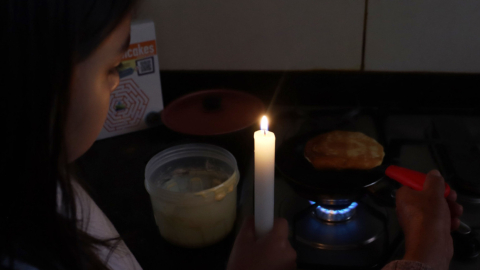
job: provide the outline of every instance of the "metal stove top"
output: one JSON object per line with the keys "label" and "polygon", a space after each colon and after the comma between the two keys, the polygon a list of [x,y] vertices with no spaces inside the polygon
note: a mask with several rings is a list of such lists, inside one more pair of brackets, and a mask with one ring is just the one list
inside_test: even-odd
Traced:
{"label": "metal stove top", "polygon": [[[373,110],[359,109],[312,109],[282,108],[273,116],[272,131],[276,133],[277,146],[292,136],[317,130],[345,129],[359,131],[379,141],[385,148],[385,162],[424,172],[435,168],[440,170],[447,180],[459,193],[459,200],[464,206],[464,214],[461,219],[475,231],[480,229],[480,194],[468,191],[465,184],[476,184],[475,169],[460,174],[458,162],[452,165],[451,158],[475,158],[480,151],[480,117],[467,115],[442,115],[387,114]],[[289,221],[291,242],[298,254],[297,266],[302,269],[379,269],[389,261],[402,258],[404,250],[402,235],[397,221],[393,203],[395,191],[399,184],[383,181],[357,202],[356,213],[344,221],[330,222],[318,217],[318,205],[312,203],[296,194],[279,172],[275,173],[275,214]],[[247,173],[240,195],[240,217],[253,214],[253,173]],[[449,269],[480,269],[480,258],[469,260],[453,260]],[[459,174],[463,177],[459,180]]]}

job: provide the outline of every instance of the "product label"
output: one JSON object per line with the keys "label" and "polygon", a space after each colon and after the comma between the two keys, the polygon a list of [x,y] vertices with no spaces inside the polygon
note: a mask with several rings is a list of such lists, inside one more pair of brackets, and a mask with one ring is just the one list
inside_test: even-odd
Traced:
{"label": "product label", "polygon": [[128,50],[125,53],[122,59],[122,61],[126,61],[134,59],[144,58],[149,56],[156,55],[156,44],[155,40],[149,40],[151,41],[147,41],[133,44],[130,45]]}

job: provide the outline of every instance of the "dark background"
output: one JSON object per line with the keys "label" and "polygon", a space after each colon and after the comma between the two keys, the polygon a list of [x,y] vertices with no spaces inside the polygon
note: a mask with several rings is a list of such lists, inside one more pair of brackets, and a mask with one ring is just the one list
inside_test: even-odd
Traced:
{"label": "dark background", "polygon": [[358,106],[387,108],[392,110],[399,109],[420,109],[424,108],[451,109],[457,110],[479,108],[477,96],[480,88],[480,74],[417,73],[394,73],[315,71],[272,72],[192,71],[165,71],[160,74],[165,105],[182,95],[187,93],[205,89],[225,88],[249,92],[261,98],[268,105],[276,89],[280,86],[280,92],[276,100],[276,105],[320,106],[333,107],[353,107]]}

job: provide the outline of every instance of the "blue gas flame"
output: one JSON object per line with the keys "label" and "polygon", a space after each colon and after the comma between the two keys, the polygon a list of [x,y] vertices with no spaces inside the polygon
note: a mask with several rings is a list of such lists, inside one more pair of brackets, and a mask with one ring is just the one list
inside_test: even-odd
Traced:
{"label": "blue gas flame", "polygon": [[[317,209],[324,213],[333,215],[340,214],[345,214],[351,211],[357,207],[358,205],[358,203],[354,202],[352,202],[349,206],[343,209],[336,209],[338,210],[329,209],[319,206],[317,206]],[[315,204],[315,202],[311,201],[309,201],[311,205]]]}

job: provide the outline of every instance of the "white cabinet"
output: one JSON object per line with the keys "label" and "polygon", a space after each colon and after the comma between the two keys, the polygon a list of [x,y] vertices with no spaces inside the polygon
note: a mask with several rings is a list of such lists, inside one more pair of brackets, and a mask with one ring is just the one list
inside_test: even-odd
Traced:
{"label": "white cabinet", "polygon": [[144,0],[137,17],[151,19],[155,22],[161,70],[308,70],[317,69],[340,70],[360,70],[365,0]]}
{"label": "white cabinet", "polygon": [[473,73],[480,72],[480,1],[472,0],[453,1],[449,0],[412,0],[402,1],[380,0],[369,0],[366,41],[365,64],[365,69],[369,71],[405,71],[438,72],[460,72]]}

